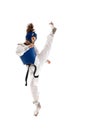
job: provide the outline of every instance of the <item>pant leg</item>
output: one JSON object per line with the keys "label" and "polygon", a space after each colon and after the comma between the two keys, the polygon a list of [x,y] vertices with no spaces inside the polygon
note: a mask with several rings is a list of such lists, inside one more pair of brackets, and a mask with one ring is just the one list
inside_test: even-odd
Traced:
{"label": "pant leg", "polygon": [[33,99],[33,101],[38,101],[39,99],[39,93],[38,88],[39,76],[38,78],[34,78],[33,74],[34,70],[34,67],[32,65],[30,68],[30,83],[31,91]]}
{"label": "pant leg", "polygon": [[38,54],[35,61],[35,65],[39,67],[40,68],[46,61],[49,55],[51,48],[53,40],[53,34],[49,34],[47,38],[46,44],[45,45],[43,49],[40,54]]}

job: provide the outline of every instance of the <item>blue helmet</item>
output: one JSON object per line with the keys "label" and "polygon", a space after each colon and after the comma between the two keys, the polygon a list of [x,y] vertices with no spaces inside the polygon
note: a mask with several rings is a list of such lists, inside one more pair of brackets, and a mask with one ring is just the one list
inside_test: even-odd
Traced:
{"label": "blue helmet", "polygon": [[26,36],[26,40],[27,40],[31,42],[31,38],[34,37],[37,39],[37,34],[34,32],[28,32]]}

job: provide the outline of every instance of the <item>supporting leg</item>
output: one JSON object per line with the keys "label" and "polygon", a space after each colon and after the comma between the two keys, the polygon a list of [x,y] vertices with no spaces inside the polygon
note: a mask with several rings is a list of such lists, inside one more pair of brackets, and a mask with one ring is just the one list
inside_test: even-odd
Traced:
{"label": "supporting leg", "polygon": [[39,78],[34,78],[33,76],[30,86],[31,86],[31,90],[33,98],[33,104],[35,104],[36,110],[35,108],[34,116],[37,116],[39,112],[39,111],[41,108],[41,106],[39,101],[39,97],[38,86],[38,82]]}

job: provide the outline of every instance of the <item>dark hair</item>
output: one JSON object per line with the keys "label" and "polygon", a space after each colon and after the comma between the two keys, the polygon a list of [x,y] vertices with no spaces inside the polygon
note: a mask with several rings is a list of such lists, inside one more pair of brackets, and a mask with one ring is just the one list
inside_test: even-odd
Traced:
{"label": "dark hair", "polygon": [[27,27],[26,32],[28,33],[29,32],[33,32],[34,30],[34,26],[31,22]]}

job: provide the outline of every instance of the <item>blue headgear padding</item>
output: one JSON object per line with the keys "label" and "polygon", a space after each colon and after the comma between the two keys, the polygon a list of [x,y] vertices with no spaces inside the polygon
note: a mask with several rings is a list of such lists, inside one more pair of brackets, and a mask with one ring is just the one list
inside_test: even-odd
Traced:
{"label": "blue headgear padding", "polygon": [[21,56],[20,57],[23,63],[24,64],[28,64],[26,65],[30,64],[34,64],[36,56],[36,53],[34,48],[31,48],[27,51]]}
{"label": "blue headgear padding", "polygon": [[31,42],[31,38],[34,37],[37,39],[37,34],[34,32],[29,32],[28,34],[27,32],[26,39],[27,40]]}

